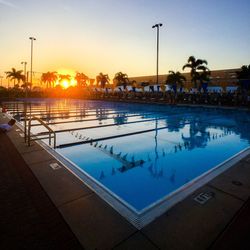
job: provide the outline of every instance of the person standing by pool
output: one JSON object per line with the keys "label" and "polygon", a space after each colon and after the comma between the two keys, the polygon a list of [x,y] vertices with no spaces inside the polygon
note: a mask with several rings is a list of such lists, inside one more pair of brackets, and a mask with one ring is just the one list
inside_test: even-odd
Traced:
{"label": "person standing by pool", "polygon": [[0,131],[3,132],[7,132],[11,130],[16,121],[14,120],[16,119],[12,119],[6,124],[0,124]]}

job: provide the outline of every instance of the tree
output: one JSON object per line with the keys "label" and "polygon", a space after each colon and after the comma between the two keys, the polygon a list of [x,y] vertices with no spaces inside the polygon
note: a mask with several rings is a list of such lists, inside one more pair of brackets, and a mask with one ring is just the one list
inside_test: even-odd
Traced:
{"label": "tree", "polygon": [[6,78],[10,78],[11,81],[14,80],[14,88],[16,85],[16,79],[19,85],[20,81],[26,82],[25,81],[25,76],[21,73],[24,71],[20,70],[17,70],[14,68],[13,67],[11,71],[4,72],[6,73]]}
{"label": "tree", "polygon": [[0,98],[5,97],[9,96],[8,95],[8,89],[6,87],[0,86]]}
{"label": "tree", "polygon": [[129,79],[127,75],[128,74],[121,73],[123,72],[119,72],[115,74],[114,80],[116,81],[116,85],[119,86],[123,86],[124,89],[126,89],[126,87],[129,83]]}
{"label": "tree", "polygon": [[192,82],[194,87],[197,88],[197,81],[201,82],[200,83],[200,87],[203,87],[201,86],[206,78],[207,80],[209,75],[210,75],[210,73],[209,69],[204,65],[207,65],[207,61],[205,60],[199,59],[195,60],[197,59],[193,56],[190,56],[188,59],[188,63],[184,65],[182,69],[189,68],[191,69],[190,74],[191,72],[191,82]]}
{"label": "tree", "polygon": [[178,87],[182,88],[183,86],[183,82],[186,81],[185,75],[184,77],[179,71],[175,72],[173,71],[169,71],[169,74],[166,81],[166,84],[170,84],[172,87],[175,93],[176,93],[177,89],[177,87]]}
{"label": "tree", "polygon": [[45,83],[46,84],[46,88],[50,87],[51,89],[52,85],[54,88],[54,85],[58,78],[57,73],[58,72],[53,71],[55,72],[51,72],[43,73],[41,77],[41,81]]}
{"label": "tree", "polygon": [[77,72],[75,76],[75,79],[77,83],[78,88],[79,87],[83,87],[87,85],[87,82],[89,79],[90,78],[83,73],[81,73]]}
{"label": "tree", "polygon": [[89,85],[92,86],[93,86],[93,85],[95,81],[95,79],[91,78],[89,78]]}
{"label": "tree", "polygon": [[100,74],[96,76],[96,82],[98,86],[100,83],[101,88],[105,88],[106,83],[109,83],[110,78],[109,78],[108,74],[98,73]]}
{"label": "tree", "polygon": [[210,77],[209,77],[211,73],[208,69],[205,69],[205,70],[199,73],[198,80],[200,83],[200,87],[199,85],[200,90],[202,88],[204,92],[207,92],[208,82],[209,84]]}
{"label": "tree", "polygon": [[244,65],[241,67],[241,71],[236,72],[238,80],[239,80],[239,83],[242,90],[250,90],[250,63],[247,67],[247,65]]}
{"label": "tree", "polygon": [[65,81],[63,80],[70,81],[71,80],[71,76],[67,74],[66,75],[62,74],[59,74],[59,82]]}
{"label": "tree", "polygon": [[22,88],[25,90],[29,88],[31,89],[32,85],[31,87],[31,83],[26,82],[22,84],[21,87]]}

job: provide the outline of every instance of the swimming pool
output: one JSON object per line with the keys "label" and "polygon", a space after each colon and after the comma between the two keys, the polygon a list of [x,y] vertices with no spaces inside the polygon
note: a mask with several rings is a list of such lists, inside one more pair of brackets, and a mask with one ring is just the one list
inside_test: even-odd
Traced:
{"label": "swimming pool", "polygon": [[[51,128],[57,132],[57,146],[55,154],[64,157],[65,164],[106,201],[136,226],[141,228],[188,194],[225,169],[227,164],[234,161],[236,155],[250,149],[250,115],[249,111],[213,108],[165,106],[159,105],[120,103],[96,101],[64,100],[33,100],[30,106],[30,113],[43,119]],[[17,113],[17,108],[9,105],[9,110],[22,121],[22,107]],[[43,127],[37,126],[32,128],[32,132],[36,134],[43,131]]]}

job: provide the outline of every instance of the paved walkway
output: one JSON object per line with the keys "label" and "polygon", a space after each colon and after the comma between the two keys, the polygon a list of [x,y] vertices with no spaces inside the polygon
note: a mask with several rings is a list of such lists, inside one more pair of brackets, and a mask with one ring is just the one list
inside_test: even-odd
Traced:
{"label": "paved walkway", "polygon": [[250,248],[250,199],[249,199],[242,208],[235,216],[232,221],[225,229],[222,233],[214,243],[211,248],[213,250],[228,250],[226,249],[249,250]]}
{"label": "paved walkway", "polygon": [[31,171],[6,134],[0,132],[0,195],[1,199],[0,206],[0,249],[31,249],[35,250],[40,249],[82,249],[78,241],[56,208],[52,203]]}

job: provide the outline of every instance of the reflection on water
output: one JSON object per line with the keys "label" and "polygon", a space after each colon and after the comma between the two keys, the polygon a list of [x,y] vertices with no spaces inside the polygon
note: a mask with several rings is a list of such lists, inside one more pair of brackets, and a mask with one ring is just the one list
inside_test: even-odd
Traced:
{"label": "reflection on water", "polygon": [[[200,108],[114,103],[87,101],[66,100],[62,101],[55,101],[33,102],[27,109],[30,115],[34,114],[43,119],[55,129],[62,129],[69,128],[68,132],[57,134],[57,141],[61,144],[72,142],[88,142],[86,144],[63,148],[57,150],[106,187],[138,210],[142,209],[178,188],[244,149],[250,145],[250,114],[246,111],[239,111],[210,108]],[[9,110],[22,120],[23,116],[23,104],[15,105],[9,105]],[[34,133],[42,131],[40,127],[34,127]],[[97,141],[90,141],[97,138]],[[146,122],[137,122],[142,120]]]}
{"label": "reflection on water", "polygon": [[114,123],[118,125],[126,123],[128,119],[126,115],[124,114],[116,114],[114,117]]}
{"label": "reflection on water", "polygon": [[[49,123],[60,119],[62,123],[71,118],[75,118],[75,120],[83,119],[89,116],[93,119],[92,125],[100,124],[110,118],[112,119],[114,125],[123,125],[130,121],[130,115],[137,113],[139,119],[159,118],[155,120],[155,134],[155,156],[158,157],[157,141],[158,127],[166,126],[169,132],[178,132],[189,124],[189,133],[181,135],[182,141],[173,146],[174,152],[186,149],[191,150],[195,148],[202,148],[206,147],[208,141],[223,137],[233,133],[239,135],[241,139],[249,140],[250,136],[250,132],[248,128],[250,123],[250,116],[248,111],[240,111],[236,112],[231,110],[194,108],[182,107],[166,107],[149,105],[145,106],[141,105],[133,105],[118,103],[109,103],[88,101],[68,100],[40,100],[38,99],[26,104],[27,114],[35,115]],[[8,105],[8,109],[19,121],[23,117],[24,103],[14,103]],[[209,128],[220,130],[220,134],[210,134]],[[84,119],[81,127],[84,127]],[[130,129],[127,125],[125,129]],[[74,123],[74,119],[72,119],[72,123]],[[160,126],[157,122],[161,122]],[[67,124],[64,128],[68,127]]]}

